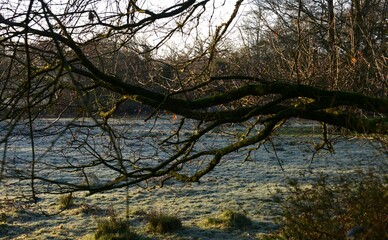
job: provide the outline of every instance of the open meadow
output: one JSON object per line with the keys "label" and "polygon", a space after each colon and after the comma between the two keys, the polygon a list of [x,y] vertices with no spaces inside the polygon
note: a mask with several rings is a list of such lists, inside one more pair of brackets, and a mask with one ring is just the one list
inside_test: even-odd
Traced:
{"label": "open meadow", "polygon": [[[269,144],[268,143],[257,150],[249,161],[244,161],[244,154],[237,152],[226,159],[213,171],[201,179],[199,183],[166,182],[164,186],[148,188],[144,185],[113,190],[88,196],[83,192],[72,193],[71,203],[67,209],[61,211],[61,201],[66,195],[39,194],[38,204],[34,204],[27,199],[29,187],[10,175],[1,182],[1,195],[0,210],[1,214],[0,239],[88,239],[96,229],[96,220],[114,215],[120,218],[129,218],[130,224],[137,232],[152,239],[260,239],[261,235],[275,230],[279,227],[275,220],[279,213],[279,205],[274,201],[279,190],[283,189],[292,178],[307,184],[321,174],[331,176],[339,174],[353,174],[360,170],[375,169],[379,173],[387,163],[383,148],[378,143],[355,138],[349,140],[342,137],[334,138],[333,146],[336,152],[332,153],[325,151],[318,152],[312,161],[313,141],[319,142],[318,134],[313,138],[315,124],[305,128],[295,124],[288,127]],[[146,213],[160,212],[174,216],[182,220],[183,229],[171,234],[151,234],[146,227]],[[225,209],[242,213],[252,220],[252,224],[239,229],[233,228],[226,229],[206,224],[206,219],[218,217]],[[28,155],[28,149],[22,146],[24,141],[14,140],[14,146],[9,148],[8,156],[21,159]],[[98,177],[105,174],[96,172],[94,180],[99,181]],[[59,161],[52,157],[47,159]]]}
{"label": "open meadow", "polygon": [[[319,151],[312,160],[313,145],[320,141],[316,124],[312,124],[303,128],[295,123],[287,127],[269,142],[262,146],[245,162],[244,152],[237,152],[222,160],[221,164],[197,183],[166,182],[163,187],[149,187],[141,185],[107,191],[89,196],[84,192],[73,192],[68,208],[62,211],[61,206],[65,194],[39,194],[37,205],[28,200],[29,184],[11,176],[16,172],[9,172],[6,178],[1,181],[0,196],[0,239],[91,239],[98,219],[115,215],[120,218],[128,218],[131,226],[136,232],[151,239],[259,239],[264,234],[280,228],[275,221],[281,208],[275,200],[279,194],[278,191],[285,188],[290,179],[297,179],[303,183],[308,184],[322,174],[330,176],[343,174],[351,176],[360,170],[368,171],[370,169],[378,173],[387,174],[383,167],[387,165],[386,150],[379,143],[357,138],[333,137],[333,145],[335,152]],[[146,226],[146,213],[162,212],[176,217],[182,220],[183,228],[173,233],[163,234],[150,233]],[[251,219],[252,223],[240,228],[224,228],[206,224],[206,219],[218,217],[225,209],[242,213]],[[8,159],[15,159],[6,164],[12,164],[27,157],[29,153],[28,146],[23,146],[23,140],[14,139],[7,153]],[[64,161],[59,157],[45,153],[46,161]],[[95,181],[102,181],[104,172],[95,172]],[[128,148],[137,146],[129,144]],[[155,128],[156,132],[162,130]],[[42,149],[44,144],[42,137]],[[154,186],[151,182],[148,186]]]}

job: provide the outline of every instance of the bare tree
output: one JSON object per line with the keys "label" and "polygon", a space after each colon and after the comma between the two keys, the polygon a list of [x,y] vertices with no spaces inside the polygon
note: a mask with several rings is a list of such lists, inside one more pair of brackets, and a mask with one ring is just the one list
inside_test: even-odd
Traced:
{"label": "bare tree", "polygon": [[[240,70],[238,64],[232,65],[223,52],[223,40],[231,27],[243,1],[237,0],[229,18],[215,28],[212,34],[197,48],[184,48],[181,53],[167,57],[157,53],[169,47],[169,42],[178,38],[183,42],[198,33],[202,19],[213,15],[216,10],[209,0],[197,1],[193,0],[179,1],[171,6],[157,7],[153,1],[51,1],[37,0],[2,4],[0,21],[1,65],[2,70],[0,95],[2,160],[1,178],[17,177],[22,185],[28,183],[34,199],[40,193],[57,193],[79,191],[99,192],[131,185],[151,185],[172,179],[195,182],[215,168],[223,158],[237,151],[245,152],[247,157],[281,128],[286,121],[295,118],[312,120],[344,128],[358,133],[386,135],[388,102],[385,91],[377,96],[364,94],[363,90],[351,92],[330,89],[326,84],[316,84],[315,72],[303,71],[321,64],[310,65],[309,57],[322,57],[309,48],[311,32],[305,32],[305,27],[314,30],[317,19],[311,17],[302,0],[296,8],[299,15],[296,22],[292,15],[277,20],[282,24],[269,25],[263,39],[275,48],[267,53],[277,58],[272,61],[262,61],[262,65],[275,63],[279,73],[259,74]],[[113,118],[126,103],[130,109],[134,101],[150,107],[145,122],[118,120]],[[337,33],[330,28],[330,37],[320,41],[328,42]],[[284,10],[295,5],[276,5],[276,9]],[[385,74],[386,69],[379,63],[378,73]],[[323,137],[327,145],[327,131],[325,127]],[[338,46],[341,40],[338,36],[333,44]],[[29,152],[18,152],[17,149],[30,149]],[[232,134],[228,129],[238,124]],[[312,27],[306,23],[307,18],[313,22]],[[16,152],[9,149],[10,145],[16,146]],[[319,41],[320,28],[314,41]],[[316,51],[328,51],[317,46]],[[268,1],[275,10],[275,2]],[[206,146],[210,138],[213,144]],[[64,115],[71,119],[61,119]],[[332,12],[327,21],[333,18]]]}
{"label": "bare tree", "polygon": [[[261,19],[260,27],[264,24],[268,36],[275,35],[273,42],[267,45],[272,54],[279,56],[273,59],[283,59],[283,61],[277,64],[279,71],[268,73],[275,77],[287,79],[288,69],[294,69],[292,78],[301,78],[299,81],[327,88],[357,92],[366,92],[370,95],[386,96],[386,83],[384,75],[386,71],[386,60],[385,56],[386,48],[386,36],[379,34],[384,25],[384,18],[386,7],[384,1],[299,1],[257,1],[256,4],[264,16],[271,16],[271,21],[265,18]],[[284,68],[284,73],[280,77],[279,74]],[[357,12],[363,16],[357,15]]]}

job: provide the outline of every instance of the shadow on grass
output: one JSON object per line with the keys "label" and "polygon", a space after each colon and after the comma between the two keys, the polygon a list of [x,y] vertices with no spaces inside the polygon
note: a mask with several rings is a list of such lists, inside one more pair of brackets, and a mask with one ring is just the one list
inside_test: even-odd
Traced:
{"label": "shadow on grass", "polygon": [[252,225],[248,228],[241,230],[242,229],[230,228],[223,229],[211,228],[203,228],[196,226],[189,226],[191,227],[184,226],[184,228],[171,234],[168,236],[162,236],[151,239],[156,239],[160,240],[165,239],[194,240],[198,239],[217,240],[221,239],[236,240],[249,240],[258,239],[257,235],[269,233],[279,229],[279,225],[275,224],[271,222],[266,222],[252,221]]}
{"label": "shadow on grass", "polygon": [[19,226],[5,223],[1,223],[3,224],[0,224],[0,239],[13,239],[25,234],[26,234],[31,231],[31,230],[32,229],[21,226]]}

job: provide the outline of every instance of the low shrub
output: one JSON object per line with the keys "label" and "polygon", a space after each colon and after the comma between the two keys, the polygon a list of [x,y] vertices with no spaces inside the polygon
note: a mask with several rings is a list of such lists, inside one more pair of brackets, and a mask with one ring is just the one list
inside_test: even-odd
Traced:
{"label": "low shrub", "polygon": [[155,211],[148,214],[147,215],[148,224],[149,228],[152,232],[161,233],[169,233],[178,230],[182,228],[182,223],[180,219],[174,216],[158,211]]}
{"label": "low shrub", "polygon": [[245,229],[251,226],[252,224],[252,220],[242,213],[237,212],[230,210],[225,210],[217,217],[213,218],[209,218],[205,220],[205,226],[211,226],[221,228],[230,228]]}
{"label": "low shrub", "polygon": [[282,227],[280,235],[285,239],[388,239],[388,187],[387,176],[383,177],[369,173],[360,173],[355,176],[340,176],[328,181],[328,176],[321,176],[315,183],[308,187],[295,181],[290,182],[288,190],[281,201],[281,205],[282,209],[281,218],[279,223]]}

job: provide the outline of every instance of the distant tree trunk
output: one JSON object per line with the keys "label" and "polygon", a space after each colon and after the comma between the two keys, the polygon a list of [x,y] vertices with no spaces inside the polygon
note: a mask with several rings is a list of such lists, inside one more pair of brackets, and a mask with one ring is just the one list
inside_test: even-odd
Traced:
{"label": "distant tree trunk", "polygon": [[335,29],[335,21],[334,4],[333,0],[329,0],[327,1],[328,5],[328,38],[329,60],[329,71],[330,81],[333,89],[338,89],[338,58],[336,42]]}

